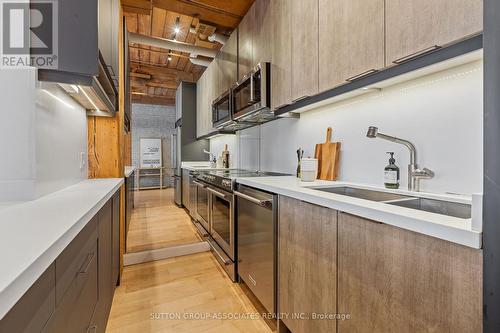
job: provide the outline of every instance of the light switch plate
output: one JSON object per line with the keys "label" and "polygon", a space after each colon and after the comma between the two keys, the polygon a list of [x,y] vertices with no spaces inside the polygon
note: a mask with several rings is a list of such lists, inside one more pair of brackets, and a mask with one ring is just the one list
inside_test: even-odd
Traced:
{"label": "light switch plate", "polygon": [[79,154],[80,166],[80,170],[83,170],[85,168],[86,164],[86,156],[85,152],[80,152]]}

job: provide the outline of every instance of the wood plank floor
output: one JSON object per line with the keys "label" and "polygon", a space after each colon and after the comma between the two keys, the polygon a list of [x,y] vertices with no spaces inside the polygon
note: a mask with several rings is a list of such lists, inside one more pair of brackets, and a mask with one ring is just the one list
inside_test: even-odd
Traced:
{"label": "wood plank floor", "polygon": [[[262,318],[246,319],[184,319],[185,315],[199,316],[206,313],[215,314],[255,314],[259,312],[246,295],[244,290],[240,285],[232,283],[213,257],[211,252],[207,252],[125,267],[120,285],[116,290],[106,333],[137,333],[164,332],[189,333],[197,332],[204,333],[258,333],[273,332]],[[169,319],[168,313],[181,316],[180,319]]]}
{"label": "wood plank floor", "polygon": [[173,203],[174,190],[170,188],[161,190],[144,190],[135,192],[135,207],[132,211],[128,235],[127,234],[126,252],[129,253],[168,247],[185,244],[199,242],[200,240],[192,223],[189,216],[184,209],[179,208]]}

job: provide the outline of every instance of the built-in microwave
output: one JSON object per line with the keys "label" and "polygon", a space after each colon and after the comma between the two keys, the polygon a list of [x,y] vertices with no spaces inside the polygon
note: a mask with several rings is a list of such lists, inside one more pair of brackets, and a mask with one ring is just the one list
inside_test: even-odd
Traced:
{"label": "built-in microwave", "polygon": [[232,122],[231,94],[231,90],[227,90],[212,103],[212,123],[214,128],[223,128],[228,125]]}
{"label": "built-in microwave", "polygon": [[270,74],[270,63],[260,63],[232,87],[232,95],[233,120],[240,122],[261,123],[266,122],[275,118],[274,112],[270,109]]}

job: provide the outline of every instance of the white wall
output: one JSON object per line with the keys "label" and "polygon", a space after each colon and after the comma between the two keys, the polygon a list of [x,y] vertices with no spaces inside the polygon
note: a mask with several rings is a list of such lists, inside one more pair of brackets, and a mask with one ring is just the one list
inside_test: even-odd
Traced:
{"label": "white wall", "polygon": [[[37,187],[35,196],[41,196],[77,183],[88,178],[87,151],[87,118],[85,109],[65,93],[57,84],[49,83],[41,83],[36,92],[35,127],[35,166]],[[58,100],[47,93],[48,92],[61,99]],[[80,162],[83,156],[83,163]]]}
{"label": "white wall", "polygon": [[[0,130],[0,155],[2,159],[0,166],[0,201],[26,200],[33,199],[68,186],[87,178],[87,126],[85,110],[59,89],[57,85],[51,84],[38,85],[36,77],[36,68],[0,70],[0,111],[1,115]],[[60,98],[64,103],[48,95],[42,89],[46,90]],[[86,164],[80,169],[80,156],[82,152]]]}
{"label": "white wall", "polygon": [[240,132],[240,156],[247,160],[260,159],[260,170],[294,173],[296,169],[296,148],[303,147],[306,157],[314,155],[315,144],[324,141],[327,126],[333,127],[333,139],[342,143],[340,174],[339,180],[383,186],[383,170],[388,161],[387,151],[396,151],[396,163],[401,169],[401,188],[407,187],[407,168],[409,153],[405,147],[379,139],[367,139],[366,134],[369,125],[377,126],[380,132],[410,140],[417,148],[419,166],[433,170],[436,174],[434,179],[421,181],[422,191],[441,192],[472,193],[482,192],[483,157],[483,74],[482,60],[386,88],[380,92],[372,93],[322,107],[302,114],[299,120],[283,119],[260,125],[260,153],[256,154],[255,128]]}
{"label": "white wall", "polygon": [[230,153],[229,160],[230,168],[239,168],[238,145],[238,140],[236,135],[221,135],[210,139],[210,151],[220,158],[222,152],[226,144],[228,145],[228,149]]}

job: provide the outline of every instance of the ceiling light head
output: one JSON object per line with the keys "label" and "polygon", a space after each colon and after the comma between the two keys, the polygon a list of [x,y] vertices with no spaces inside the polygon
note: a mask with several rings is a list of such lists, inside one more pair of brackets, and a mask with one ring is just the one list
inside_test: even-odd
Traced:
{"label": "ceiling light head", "polygon": [[169,55],[167,59],[169,61],[173,60],[171,59],[173,58]]}
{"label": "ceiling light head", "polygon": [[180,32],[180,28],[176,26],[174,29],[174,31],[175,33],[179,33]]}

